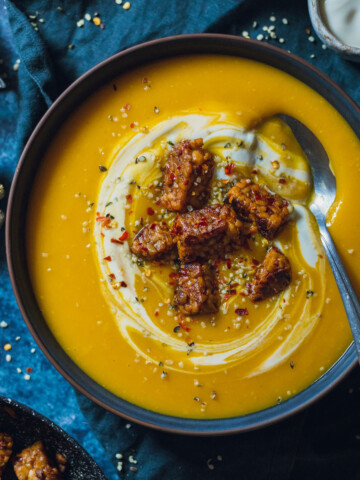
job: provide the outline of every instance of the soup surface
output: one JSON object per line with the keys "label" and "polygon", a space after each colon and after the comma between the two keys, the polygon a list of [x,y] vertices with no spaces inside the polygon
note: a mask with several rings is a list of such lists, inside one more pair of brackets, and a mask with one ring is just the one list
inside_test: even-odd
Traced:
{"label": "soup surface", "polygon": [[[149,409],[172,415],[199,418],[217,418],[249,413],[284,401],[309,385],[336,361],[350,344],[351,336],[338,290],[321,246],[316,225],[308,207],[312,194],[312,181],[307,159],[288,128],[273,116],[283,112],[298,118],[316,134],[326,149],[337,180],[337,199],[328,217],[328,226],[355,285],[359,286],[360,256],[357,250],[360,228],[360,218],[353,215],[353,205],[359,201],[360,167],[360,143],[346,122],[323,98],[299,81],[276,69],[250,60],[223,56],[192,56],[171,59],[147,65],[115,79],[97,91],[75,110],[60,129],[47,150],[35,182],[28,213],[27,240],[29,269],[38,303],[53,333],[69,356],[93,379],[122,398]],[[165,209],[160,203],[163,168],[172,146],[183,140],[202,138],[206,149],[214,155],[215,165],[209,204],[222,203],[228,187],[243,176],[265,185],[291,202],[293,209],[290,220],[272,242],[256,234],[249,236],[245,249],[209,260],[217,266],[221,304],[218,313],[188,317],[181,314],[172,301],[177,262],[149,262],[132,254],[129,247],[140,228],[149,222],[164,221],[171,225],[177,215]],[[272,243],[290,259],[292,281],[283,293],[253,304],[247,296],[247,286]]]}

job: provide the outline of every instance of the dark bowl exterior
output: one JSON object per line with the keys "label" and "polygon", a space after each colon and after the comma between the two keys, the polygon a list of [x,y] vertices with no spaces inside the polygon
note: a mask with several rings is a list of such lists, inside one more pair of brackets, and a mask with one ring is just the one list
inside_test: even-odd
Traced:
{"label": "dark bowl exterior", "polygon": [[[67,460],[66,469],[64,473],[64,480],[106,480],[105,476],[96,463],[82,447],[71,437],[63,430],[48,419],[28,407],[10,399],[6,398],[0,396],[0,432],[9,434],[13,438],[14,444],[13,449],[13,453],[18,453],[23,449],[33,444],[35,441],[42,440],[51,458],[55,458],[56,453],[61,453]],[[15,477],[10,461],[2,477],[3,480],[11,480]]]}
{"label": "dark bowl exterior", "polygon": [[165,431],[187,434],[204,435],[217,435],[250,430],[267,425],[293,414],[323,395],[343,378],[356,363],[355,349],[351,345],[337,362],[320,378],[302,392],[280,404],[264,410],[247,415],[222,419],[201,420],[169,416],[150,411],[121,399],[98,384],[83,372],[64,351],[49,329],[37,304],[32,288],[27,267],[25,236],[26,207],[33,181],[45,150],[57,128],[77,106],[99,87],[116,76],[146,63],[174,56],[194,54],[221,54],[248,58],[267,64],[284,71],[304,82],[330,102],[345,119],[360,139],[360,109],[337,85],[321,72],[303,60],[278,48],[264,43],[228,35],[199,34],[173,37],[148,42],[121,52],[96,66],[73,83],[57,100],[46,113],[34,131],[23,152],[16,171],[10,192],[6,228],[6,251],[11,280],[17,301],[26,324],[40,347],[49,360],[68,381],[83,394],[106,409],[129,420]]}

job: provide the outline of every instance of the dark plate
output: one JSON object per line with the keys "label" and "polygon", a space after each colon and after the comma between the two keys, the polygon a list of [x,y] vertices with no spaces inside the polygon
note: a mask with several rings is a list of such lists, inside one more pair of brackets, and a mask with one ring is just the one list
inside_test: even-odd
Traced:
{"label": "dark plate", "polygon": [[[35,441],[42,440],[51,458],[55,458],[55,453],[61,453],[67,460],[66,470],[63,476],[64,480],[106,480],[106,478],[96,463],[82,447],[71,437],[63,430],[48,419],[30,408],[8,398],[0,397],[0,432],[10,434],[14,440],[13,452],[18,453],[23,449],[33,444]],[[16,478],[10,460],[1,479],[4,480],[12,480]]]}
{"label": "dark plate", "polygon": [[36,128],[25,148],[15,175],[10,194],[6,228],[6,245],[8,262],[12,284],[22,314],[33,336],[46,356],[65,378],[81,392],[105,408],[130,420],[152,427],[173,432],[202,435],[231,433],[253,429],[266,425],[292,414],[317,399],[342,379],[356,363],[356,356],[353,346],[349,347],[336,364],[318,380],[305,390],[279,405],[248,415],[225,419],[205,420],[186,419],[163,415],[134,405],[118,397],[106,390],[89,377],[71,360],[58,343],[50,331],[40,311],[33,293],[27,269],[26,251],[24,242],[25,230],[26,206],[34,177],[39,166],[46,147],[62,122],[70,115],[74,108],[100,86],[114,77],[148,62],[183,54],[222,54],[249,58],[271,65],[292,75],[311,87],[329,101],[347,121],[360,139],[360,110],[352,100],[333,82],[318,70],[303,60],[278,48],[259,42],[231,36],[221,35],[202,34],[173,37],[154,41],[131,48],[112,57],[95,67],[76,81],[65,91],[48,111]]}

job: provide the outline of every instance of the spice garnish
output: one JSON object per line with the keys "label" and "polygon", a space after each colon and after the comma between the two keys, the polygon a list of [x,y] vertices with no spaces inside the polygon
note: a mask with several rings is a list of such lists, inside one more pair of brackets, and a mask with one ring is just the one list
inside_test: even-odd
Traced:
{"label": "spice garnish", "polygon": [[225,174],[229,176],[232,175],[233,172],[235,168],[235,166],[232,162],[231,164],[229,164],[224,167],[225,173]]}
{"label": "spice garnish", "polygon": [[155,212],[154,211],[151,207],[148,207],[147,210],[147,214],[151,216],[154,215]]}
{"label": "spice garnish", "polygon": [[107,168],[105,166],[101,165],[99,165],[99,170],[102,172],[106,172],[107,170]]}
{"label": "spice garnish", "polygon": [[248,308],[237,308],[235,311],[236,314],[240,316],[249,315],[249,313],[247,309]]}

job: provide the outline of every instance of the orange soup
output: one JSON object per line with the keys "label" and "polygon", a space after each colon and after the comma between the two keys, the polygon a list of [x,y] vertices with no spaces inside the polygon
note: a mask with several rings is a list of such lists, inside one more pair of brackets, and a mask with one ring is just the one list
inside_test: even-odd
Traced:
{"label": "orange soup", "polygon": [[[115,394],[138,405],[161,413],[192,418],[221,418],[254,412],[284,401],[307,387],[325,372],[342,354],[351,343],[351,335],[339,293],[321,245],[316,224],[308,207],[312,194],[311,172],[306,157],[287,126],[277,119],[276,114],[283,113],[296,117],[315,133],[327,151],[337,182],[337,200],[328,217],[329,229],[355,285],[360,284],[360,256],[356,246],[360,235],[360,217],[352,215],[360,185],[360,143],[351,128],[332,106],[313,90],[282,71],[251,60],[225,56],[203,55],[169,59],[139,68],[104,85],[75,110],[59,130],[45,153],[30,199],[26,238],[30,273],[37,300],[49,327],[67,354],[94,380]],[[173,301],[178,262],[151,261],[135,256],[130,249],[135,236],[143,226],[153,222],[164,222],[171,227],[178,214],[165,209],[161,202],[164,167],[173,146],[184,140],[202,138],[205,149],[213,155],[215,164],[208,204],[222,204],[229,186],[244,177],[266,186],[289,201],[292,206],[291,218],[275,239],[268,240],[254,231],[239,251],[209,254],[209,264],[216,265],[220,304],[217,312],[186,316]],[[250,302],[248,287],[272,244],[289,258],[292,274],[291,283],[284,291],[260,302]]]}

